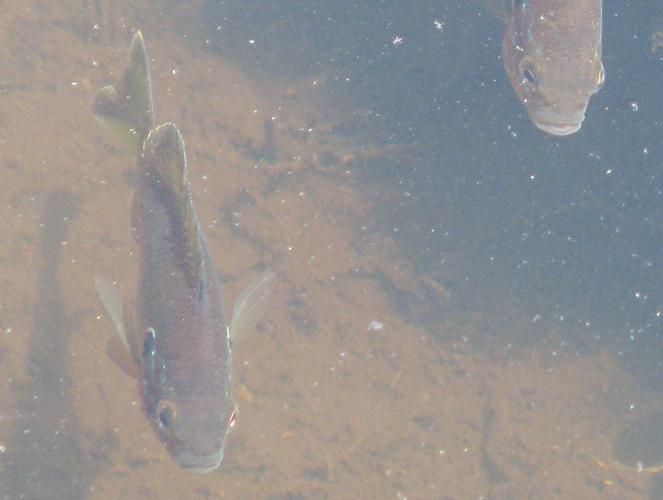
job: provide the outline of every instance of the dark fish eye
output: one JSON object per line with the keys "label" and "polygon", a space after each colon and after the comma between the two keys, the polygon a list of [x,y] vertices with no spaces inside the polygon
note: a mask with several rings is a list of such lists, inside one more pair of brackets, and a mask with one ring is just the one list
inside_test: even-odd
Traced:
{"label": "dark fish eye", "polygon": [[531,68],[527,67],[522,72],[524,80],[532,84],[536,83],[536,76],[534,72]]}
{"label": "dark fish eye", "polygon": [[162,429],[167,429],[171,428],[177,417],[177,413],[176,408],[174,404],[167,400],[161,400],[157,405],[157,414],[159,425]]}
{"label": "dark fish eye", "polygon": [[524,56],[518,63],[518,69],[520,73],[521,83],[527,85],[532,85],[537,84],[538,79],[537,74],[538,69],[536,62],[532,57],[528,56]]}

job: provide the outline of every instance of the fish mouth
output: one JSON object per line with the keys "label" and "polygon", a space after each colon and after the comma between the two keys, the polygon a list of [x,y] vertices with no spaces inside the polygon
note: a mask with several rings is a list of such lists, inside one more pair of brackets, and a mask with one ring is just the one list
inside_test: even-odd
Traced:
{"label": "fish mouth", "polygon": [[180,450],[175,455],[175,459],[180,466],[191,472],[199,474],[203,474],[215,469],[219,466],[223,459],[223,450],[219,450],[219,451],[209,455],[203,455],[197,454],[188,450]]}
{"label": "fish mouth", "polygon": [[576,132],[580,129],[582,125],[582,121],[578,122],[561,123],[557,123],[541,121],[534,121],[534,124],[541,130],[549,134],[556,136],[565,136],[570,135]]}
{"label": "fish mouth", "polygon": [[556,136],[566,136],[577,132],[582,126],[585,116],[585,112],[565,113],[552,112],[544,110],[540,110],[536,112],[529,113],[531,120],[537,128],[549,134]]}

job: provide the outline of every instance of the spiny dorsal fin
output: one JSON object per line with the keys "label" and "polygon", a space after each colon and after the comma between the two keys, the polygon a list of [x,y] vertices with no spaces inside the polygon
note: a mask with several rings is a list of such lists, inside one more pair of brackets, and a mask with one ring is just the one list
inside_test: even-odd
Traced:
{"label": "spiny dorsal fin", "polygon": [[203,267],[202,244],[199,228],[189,189],[185,148],[184,142],[178,129],[171,123],[165,123],[151,130],[144,142],[142,159],[144,171],[155,176],[169,198],[171,213],[184,240],[177,245],[184,249],[183,258],[188,282],[192,289],[198,290],[204,277]]}
{"label": "spiny dorsal fin", "polygon": [[129,50],[128,61],[121,80],[117,86],[106,86],[99,90],[94,99],[93,108],[94,114],[111,128],[125,141],[129,142],[140,153],[143,142],[149,132],[154,126],[154,118],[148,58],[141,31],[136,31],[132,38]]}

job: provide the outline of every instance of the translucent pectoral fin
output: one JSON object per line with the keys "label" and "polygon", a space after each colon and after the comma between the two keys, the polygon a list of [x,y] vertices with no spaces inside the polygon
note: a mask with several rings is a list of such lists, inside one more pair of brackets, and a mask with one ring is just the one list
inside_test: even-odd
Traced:
{"label": "translucent pectoral fin", "polygon": [[124,320],[126,335],[126,339],[129,349],[128,349],[133,359],[134,363],[140,367],[142,347],[142,338],[139,334],[138,324],[136,318],[136,311],[134,307],[126,302],[125,299],[123,308],[124,314]]}
{"label": "translucent pectoral fin", "polygon": [[261,319],[269,303],[269,296],[273,288],[274,274],[272,270],[268,269],[258,278],[250,283],[238,297],[233,308],[233,313],[230,325],[230,339],[235,342],[249,331],[253,330],[255,326]]}
{"label": "translucent pectoral fin", "polygon": [[[102,303],[115,327],[117,335],[110,340],[107,348],[107,352],[113,361],[120,366],[121,369],[131,375],[137,373],[139,351],[136,351],[135,339],[131,332],[127,327],[128,323],[125,317],[123,303],[118,289],[114,286],[102,278],[95,276],[95,287]],[[135,368],[129,368],[132,364]]]}
{"label": "translucent pectoral fin", "polygon": [[115,364],[118,367],[126,374],[137,379],[139,376],[139,367],[119,336],[116,335],[109,338],[106,348],[106,352],[109,357]]}

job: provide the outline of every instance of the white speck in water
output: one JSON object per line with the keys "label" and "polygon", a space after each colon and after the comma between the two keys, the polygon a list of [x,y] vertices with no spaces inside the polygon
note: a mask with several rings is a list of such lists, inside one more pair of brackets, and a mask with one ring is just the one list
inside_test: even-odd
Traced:
{"label": "white speck in water", "polygon": [[374,320],[370,322],[369,326],[369,330],[377,331],[382,329],[384,328],[384,324],[378,321]]}

